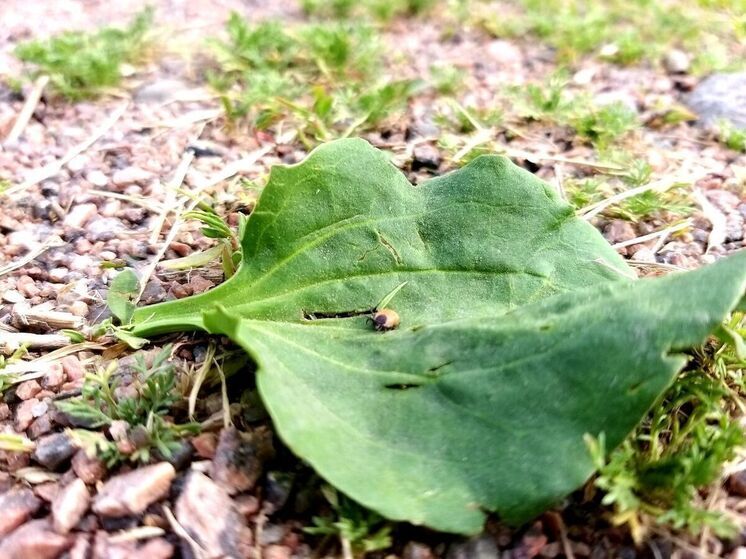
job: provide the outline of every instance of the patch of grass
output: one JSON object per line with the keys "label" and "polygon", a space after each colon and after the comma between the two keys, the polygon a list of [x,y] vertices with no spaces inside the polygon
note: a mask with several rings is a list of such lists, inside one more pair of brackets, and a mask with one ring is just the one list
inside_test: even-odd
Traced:
{"label": "patch of grass", "polygon": [[211,41],[218,69],[209,76],[211,85],[220,92],[226,118],[235,125],[245,122],[258,129],[268,128],[280,120],[297,129],[307,146],[373,126],[405,106],[418,84],[408,80],[377,79],[383,67],[382,46],[374,29],[366,25],[341,22],[329,24],[312,24],[289,29],[281,28],[278,23],[268,22],[252,25],[233,13],[227,25],[228,39]]}
{"label": "patch of grass", "polygon": [[94,448],[99,457],[110,465],[127,460],[135,462],[148,462],[155,450],[168,459],[179,445],[179,438],[199,432],[199,425],[192,423],[175,424],[169,418],[172,408],[182,401],[183,397],[176,389],[176,376],[173,364],[168,361],[172,346],[165,346],[148,367],[141,353],[137,356],[133,369],[133,382],[126,390],[120,390],[120,378],[117,374],[117,362],[112,362],[105,368],[86,375],[81,396],[56,403],[57,407],[77,424],[93,429],[111,425],[115,422],[124,422],[127,426],[126,440],[111,440],[94,431],[75,430],[74,435]]}
{"label": "patch of grass", "polygon": [[613,0],[588,2],[584,0],[520,0],[509,5],[509,9],[501,10],[473,3],[476,23],[496,37],[537,37],[555,49],[561,62],[572,64],[583,56],[594,55],[622,65],[634,64],[644,61],[657,62],[666,50],[676,46],[683,47],[695,54],[694,68],[701,73],[728,66],[742,59],[743,17],[743,6],[733,2],[724,7],[694,0],[681,0],[669,3],[646,0]]}
{"label": "patch of grass", "polygon": [[464,80],[466,76],[466,71],[450,64],[437,64],[430,67],[430,81],[438,93],[445,95],[455,95],[462,89]]}
{"label": "patch of grass", "polygon": [[637,115],[623,104],[617,102],[606,105],[598,106],[577,105],[569,116],[568,122],[575,130],[579,136],[593,144],[599,150],[605,150],[614,142],[639,126]]}
{"label": "patch of grass", "polygon": [[384,550],[390,547],[392,543],[391,534],[391,524],[376,513],[366,509],[329,486],[324,486],[321,491],[332,508],[332,516],[314,516],[313,525],[304,529],[305,533],[324,536],[335,536],[339,538],[344,557],[362,557],[367,553]]}
{"label": "patch of grass", "polygon": [[[708,509],[700,491],[718,482],[725,463],[733,459],[746,442],[745,436],[737,417],[744,409],[746,359],[737,355],[736,347],[733,343],[714,342],[696,353],[691,363],[635,432],[619,447],[606,456],[603,439],[588,441],[599,472],[594,484],[605,493],[602,503],[611,507],[614,523],[628,524],[637,539],[641,540],[647,526],[654,522],[697,534],[707,527],[721,537],[733,536],[737,531],[736,526],[722,513]],[[746,333],[746,323],[742,315],[735,315],[727,327],[742,337]]]}
{"label": "patch of grass", "polygon": [[54,92],[71,101],[94,97],[119,84],[122,77],[122,69],[125,64],[135,64],[143,58],[149,44],[149,33],[152,23],[152,10],[148,9],[136,16],[126,28],[107,27],[93,33],[79,32],[67,32],[44,41],[31,41],[19,44],[14,52],[19,59],[29,64],[31,77],[42,75],[49,75],[50,85]]}
{"label": "patch of grass", "polygon": [[301,5],[306,14],[314,17],[343,19],[358,18],[373,18],[377,20],[386,22],[400,16],[417,16],[426,13],[439,3],[440,0],[302,0]]}

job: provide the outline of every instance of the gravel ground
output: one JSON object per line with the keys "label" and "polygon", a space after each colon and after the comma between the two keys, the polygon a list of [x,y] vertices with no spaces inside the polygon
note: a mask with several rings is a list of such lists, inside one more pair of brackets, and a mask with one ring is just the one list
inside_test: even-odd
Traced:
{"label": "gravel ground", "polygon": [[[0,177],[30,186],[4,196],[0,220],[0,268],[14,264],[0,276],[0,333],[15,334],[30,343],[33,357],[70,344],[58,330],[94,324],[106,318],[105,295],[115,270],[100,263],[122,263],[146,274],[154,260],[180,258],[213,245],[195,222],[182,223],[171,240],[177,196],[169,186],[179,182],[185,160],[189,166],[183,183],[195,189],[214,179],[219,208],[234,225],[246,206],[232,181],[238,176],[261,181],[273,164],[296,162],[306,153],[299,145],[268,134],[230,134],[217,117],[215,98],[198,82],[194,63],[170,51],[127,79],[127,91],[114,97],[71,105],[41,101],[19,139],[0,146]],[[7,391],[0,405],[0,433],[24,434],[36,444],[33,453],[0,452],[0,558],[155,558],[208,556],[281,558],[333,556],[337,547],[303,534],[313,508],[302,488],[314,481],[311,472],[288,455],[264,418],[249,418],[237,401],[231,408],[236,428],[221,428],[219,390],[198,402],[202,417],[218,417],[171,460],[112,470],[77,447],[62,430],[71,423],[54,405],[59,398],[80,392],[85,374],[104,359],[119,357],[124,390],[131,357],[119,344],[104,349],[93,345],[60,359],[38,362],[29,379]],[[620,101],[633,108],[647,125],[633,136],[637,152],[646,154],[657,177],[683,177],[694,187],[699,208],[685,232],[622,246],[619,251],[638,262],[641,273],[660,273],[670,267],[693,268],[744,246],[746,158],[717,144],[705,126],[688,122],[664,129],[654,126],[662,107],[683,103],[699,80],[685,73],[604,65],[588,60],[572,75],[572,84],[589,92],[598,101]],[[550,513],[517,532],[492,521],[481,536],[465,541],[409,527],[397,527],[390,556],[406,558],[697,557],[688,544],[665,533],[654,536],[647,545],[636,549],[627,531],[609,526],[593,504],[573,498],[571,507]],[[469,31],[447,41],[437,22],[401,20],[386,29],[387,37],[401,52],[399,73],[424,76],[435,61],[465,69],[463,104],[488,107],[504,83],[523,84],[547,75],[554,66],[552,50],[538,45],[497,40]],[[125,22],[147,3],[134,0],[121,3],[89,1],[28,2],[4,0],[0,44],[0,72],[17,73],[20,68],[11,53],[16,42],[65,30]],[[412,102],[406,117],[366,136],[373,144],[392,150],[396,162],[416,181],[454,167],[434,139],[441,133],[435,119],[436,101],[427,91]],[[156,20],[166,22],[178,45],[217,32],[232,9],[254,19],[303,17],[295,4],[232,0],[196,1],[162,0],[156,2]],[[509,142],[515,161],[560,187],[564,177],[593,173],[594,150],[553,130],[546,134],[537,124]],[[140,303],[149,304],[202,292],[222,280],[219,268],[173,273],[157,267],[146,286]],[[593,222],[613,245],[666,228],[665,217],[635,223],[599,216]],[[189,370],[205,358],[206,338],[195,335],[170,338],[178,370]],[[25,100],[0,85],[0,139],[8,135]],[[724,543],[708,540],[709,551],[719,556],[746,557],[740,541]],[[746,490],[735,478],[722,498],[736,511]],[[57,169],[55,163],[91,138],[96,140]],[[230,379],[231,395],[251,387],[250,381]],[[235,173],[220,181],[227,168]]]}

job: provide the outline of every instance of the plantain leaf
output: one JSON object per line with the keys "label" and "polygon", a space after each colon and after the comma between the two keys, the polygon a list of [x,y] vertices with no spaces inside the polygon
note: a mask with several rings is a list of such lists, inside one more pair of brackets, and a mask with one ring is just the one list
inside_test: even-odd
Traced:
{"label": "plantain leaf", "polygon": [[121,324],[128,324],[132,318],[133,314],[135,310],[135,306],[132,301],[137,294],[139,289],[139,281],[134,271],[130,269],[126,269],[115,276],[110,286],[107,296],[107,305],[115,317],[118,318]]}
{"label": "plantain leaf", "polygon": [[[298,166],[275,168],[242,237],[243,264],[231,279],[208,293],[135,311],[135,336],[187,329],[201,329],[230,336],[257,361],[259,391],[279,433],[289,447],[344,493],[386,516],[453,532],[479,532],[489,510],[512,522],[525,521],[582,484],[594,470],[582,436],[604,433],[611,449],[627,435],[686,362],[680,351],[702,341],[740,301],[746,282],[746,252],[699,271],[653,280],[631,281],[634,274],[591,226],[577,218],[546,184],[500,157],[480,157],[459,171],[415,187],[379,152],[360,140],[342,140],[320,147]],[[377,303],[403,285],[388,304],[402,319],[399,329],[377,333],[368,320]]]}

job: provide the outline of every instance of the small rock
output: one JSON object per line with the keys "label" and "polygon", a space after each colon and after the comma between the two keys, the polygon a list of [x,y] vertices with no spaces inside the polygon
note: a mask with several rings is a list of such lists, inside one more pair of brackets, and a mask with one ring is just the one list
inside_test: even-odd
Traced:
{"label": "small rock", "polygon": [[98,170],[92,170],[85,175],[86,180],[94,186],[98,188],[102,188],[106,186],[109,182],[107,177],[102,171]]}
{"label": "small rock", "polygon": [[429,144],[422,144],[415,147],[413,151],[413,159],[411,167],[414,172],[424,168],[433,170],[437,170],[442,160],[440,153],[435,147]]}
{"label": "small rock", "polygon": [[164,301],[167,295],[167,292],[160,280],[154,279],[147,283],[140,299],[142,304],[147,305]]}
{"label": "small rock", "polygon": [[20,383],[16,389],[16,394],[18,398],[25,401],[35,397],[41,390],[40,384],[35,380],[31,380]]}
{"label": "small rock", "polygon": [[41,291],[36,285],[35,281],[27,275],[24,275],[19,277],[16,283],[16,288],[21,294],[27,298],[33,298],[39,295]]}
{"label": "small rock", "polygon": [[739,547],[732,551],[733,552],[729,555],[729,559],[746,559],[746,547]]}
{"label": "small rock", "polygon": [[88,305],[84,302],[79,300],[71,303],[70,308],[70,312],[74,315],[80,317],[85,317],[88,315],[89,309]]}
{"label": "small rock", "polygon": [[40,483],[34,486],[33,489],[35,495],[44,501],[51,503],[60,491],[60,487],[58,482],[54,481],[48,481],[50,482]]}
{"label": "small rock", "polygon": [[291,559],[292,555],[292,550],[288,546],[272,544],[262,549],[262,559]]}
{"label": "small rock", "polygon": [[55,559],[71,546],[72,540],[65,536],[54,533],[50,522],[47,518],[31,521],[14,531],[0,542],[0,556],[4,559]]}
{"label": "small rock", "polygon": [[0,537],[4,536],[28,520],[41,507],[42,503],[33,493],[30,489],[24,488],[12,489],[0,494]]}
{"label": "small rock", "polygon": [[54,426],[54,422],[50,413],[46,413],[33,421],[27,430],[27,435],[33,440],[37,439],[51,432]]}
{"label": "small rock", "polygon": [[715,125],[719,119],[729,120],[736,128],[746,128],[746,72],[726,73],[713,74],[700,83],[687,98],[687,103],[705,125]]}
{"label": "small rock", "polygon": [[447,551],[446,559],[500,559],[500,553],[494,539],[488,535],[484,534],[470,539],[465,542],[451,545]]}
{"label": "small rock", "polygon": [[622,220],[612,220],[606,227],[604,231],[604,236],[609,243],[613,244],[629,240],[634,239],[637,235],[633,227],[629,222]]}
{"label": "small rock", "polygon": [[428,546],[421,543],[415,542],[407,542],[402,554],[402,559],[435,559],[435,556],[432,550]]}
{"label": "small rock", "polygon": [[189,85],[180,80],[172,79],[160,79],[151,83],[143,84],[135,93],[135,99],[137,102],[162,104],[176,99],[190,90]]}
{"label": "small rock", "polygon": [[103,478],[107,470],[104,462],[95,457],[89,457],[85,450],[79,449],[72,458],[72,468],[77,477],[84,481],[87,484],[94,484]]}
{"label": "small rock", "polygon": [[89,534],[78,533],[76,534],[73,546],[69,549],[69,559],[91,559],[91,543]]}
{"label": "small rock", "polygon": [[175,252],[179,257],[184,257],[190,254],[192,250],[191,246],[185,243],[180,242],[176,241],[170,242],[169,248]]}
{"label": "small rock", "polygon": [[69,273],[68,269],[64,267],[59,267],[49,270],[49,281],[56,283],[64,283]]}
{"label": "small rock", "polygon": [[113,217],[103,217],[90,221],[86,227],[86,234],[87,238],[94,242],[103,241],[109,241],[117,236],[117,234],[126,228],[120,219]]}
{"label": "small rock", "polygon": [[677,49],[672,49],[666,53],[663,59],[663,65],[666,71],[671,74],[681,74],[685,73],[689,70],[691,61],[689,55],[684,51]]}
{"label": "small rock", "polygon": [[61,363],[64,372],[68,379],[71,381],[82,379],[85,375],[85,369],[77,357],[70,355],[61,359]]}
{"label": "small rock", "polygon": [[93,553],[94,559],[168,559],[172,557],[174,553],[174,549],[173,545],[163,538],[152,538],[143,543],[133,541],[121,542],[117,543],[111,542],[107,533],[100,530],[96,535]]}
{"label": "small rock", "polygon": [[198,456],[205,459],[212,459],[215,455],[217,444],[217,436],[213,433],[205,432],[195,437],[190,441]]}
{"label": "small rock", "polygon": [[34,419],[35,418],[34,411],[35,406],[41,402],[37,398],[32,398],[22,402],[16,407],[15,416],[15,424],[14,424],[16,431],[21,432],[26,430]]}
{"label": "small rock", "polygon": [[262,472],[264,462],[272,454],[271,441],[266,437],[249,433],[243,433],[234,428],[222,429],[211,470],[211,478],[227,490],[230,495],[251,489],[255,484]]}
{"label": "small rock", "polygon": [[52,363],[47,372],[42,378],[41,385],[43,388],[53,390],[58,388],[67,380],[61,363]]}
{"label": "small rock", "polygon": [[113,184],[120,186],[125,186],[137,183],[146,183],[153,177],[152,173],[136,166],[131,166],[118,170],[113,174],[112,179]]}
{"label": "small rock", "polygon": [[166,461],[141,468],[116,476],[107,481],[101,491],[96,497],[93,506],[94,512],[103,516],[115,517],[141,513],[151,504],[159,500],[167,495],[176,473],[174,467]]}
{"label": "small rock", "polygon": [[206,279],[201,276],[197,275],[193,275],[190,280],[188,285],[190,286],[194,294],[201,293],[211,288],[215,285],[212,281]]}
{"label": "small rock", "polygon": [[727,488],[729,493],[742,497],[746,497],[746,471],[740,471],[733,474],[728,478],[727,483]]}
{"label": "small rock", "polygon": [[656,257],[652,250],[646,246],[642,246],[631,253],[633,259],[639,262],[650,263],[657,263]]}
{"label": "small rock", "polygon": [[85,204],[81,204],[74,206],[64,218],[64,226],[70,228],[79,229],[85,226],[85,224],[97,214],[98,210],[96,205],[92,203],[87,203]]}
{"label": "small rock", "polygon": [[56,497],[53,500],[51,509],[55,531],[61,534],[67,534],[80,520],[89,507],[91,498],[85,483],[82,479],[77,478],[60,490]]}
{"label": "small rock", "polygon": [[36,443],[36,448],[31,457],[38,463],[53,471],[68,461],[77,450],[65,433],[56,433],[40,438]]}
{"label": "small rock", "polygon": [[182,491],[176,502],[176,516],[179,522],[207,553],[211,557],[248,557],[251,551],[252,535],[228,494],[224,489],[200,472],[191,471],[188,475]]}

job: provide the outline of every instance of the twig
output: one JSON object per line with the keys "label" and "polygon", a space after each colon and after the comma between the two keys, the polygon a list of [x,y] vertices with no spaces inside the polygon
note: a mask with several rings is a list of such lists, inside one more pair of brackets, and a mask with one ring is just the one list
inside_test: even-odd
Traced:
{"label": "twig", "polygon": [[112,113],[94,133],[85,140],[72,148],[61,158],[39,169],[32,177],[21,183],[5,190],[3,194],[9,195],[23,191],[37,184],[54,176],[61,171],[64,166],[77,156],[85,151],[99,139],[119,120],[126,110],[129,104],[128,100],[114,110]]}
{"label": "twig", "polygon": [[30,348],[41,349],[60,348],[69,344],[70,340],[67,336],[56,334],[36,334],[21,332],[7,332],[0,330],[0,351],[12,352],[24,345]]}
{"label": "twig", "polygon": [[162,528],[155,526],[139,526],[129,530],[121,531],[111,535],[107,538],[109,543],[117,544],[162,536],[166,533]]}
{"label": "twig", "polygon": [[[156,244],[160,235],[162,229],[168,215],[175,204],[176,200],[176,191],[183,183],[187,172],[194,158],[194,152],[188,149],[183,155],[171,181],[167,184],[167,197],[161,208],[161,211],[155,221],[149,240],[150,244]],[[204,127],[200,127],[200,131],[196,135],[198,138]]]}
{"label": "twig", "polygon": [[0,276],[4,275],[22,267],[29,263],[49,249],[56,247],[64,246],[66,244],[57,235],[49,239],[38,247],[17,260],[0,267]]}
{"label": "twig", "polygon": [[648,234],[614,244],[611,248],[618,249],[642,243],[647,241],[661,237],[668,237],[671,233],[685,229],[691,226],[691,220],[688,219],[680,223]]}
{"label": "twig", "polygon": [[48,310],[42,305],[31,307],[24,303],[20,303],[13,306],[12,312],[13,316],[19,320],[22,325],[27,326],[47,326],[50,330],[73,329],[77,330],[83,327],[85,323],[85,319],[68,312]]}
{"label": "twig", "polygon": [[188,413],[191,420],[194,420],[194,416],[196,407],[196,403],[199,391],[210,368],[215,352],[215,344],[211,341],[208,346],[203,364],[198,371],[193,383],[188,400]]}
{"label": "twig", "polygon": [[710,234],[708,235],[707,252],[714,247],[720,247],[725,242],[727,235],[727,217],[717,207],[710,202],[701,190],[695,189],[693,195],[695,201],[699,204],[706,219],[711,223],[712,227]]}
{"label": "twig", "polygon": [[675,271],[684,271],[684,268],[670,264],[663,263],[657,262],[649,262],[630,259],[625,263],[638,267],[645,267],[658,268],[666,270]]}
{"label": "twig", "polygon": [[137,197],[118,193],[89,188],[88,193],[93,195],[125,201],[144,208],[155,213],[158,213],[162,211],[162,204],[156,202],[152,202],[144,198]]}
{"label": "twig", "polygon": [[44,89],[49,81],[49,76],[43,75],[37,78],[12,128],[5,139],[4,144],[9,145],[15,143],[21,135],[25,129],[38,104]]}
{"label": "twig", "polygon": [[163,509],[164,515],[175,533],[186,541],[189,545],[196,559],[207,559],[207,552],[187,531],[178,521],[173,514],[168,506],[164,506]]}

